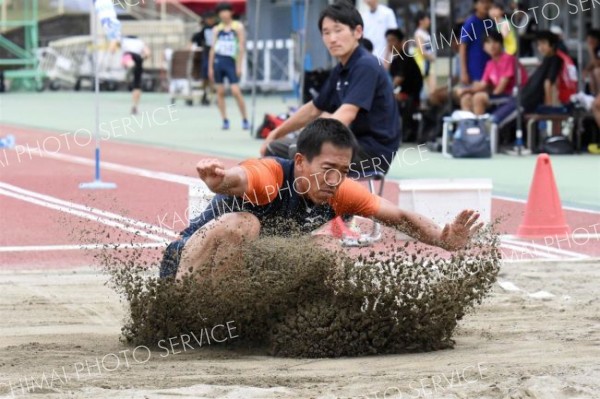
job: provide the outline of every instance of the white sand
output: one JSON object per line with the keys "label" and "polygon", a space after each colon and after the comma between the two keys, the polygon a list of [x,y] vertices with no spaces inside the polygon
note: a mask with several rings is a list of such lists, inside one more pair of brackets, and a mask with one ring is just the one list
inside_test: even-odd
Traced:
{"label": "white sand", "polygon": [[584,263],[510,264],[503,266],[500,279],[508,290],[496,285],[493,294],[458,326],[456,349],[420,354],[319,360],[274,358],[248,353],[235,353],[215,347],[166,356],[164,351],[147,352],[141,347],[136,352],[136,361],[130,356],[133,349],[118,342],[125,311],[116,294],[104,285],[106,277],[88,269],[73,271],[55,271],[0,272],[0,397],[67,398],[334,398],[344,397],[379,398],[600,398],[600,262]]}

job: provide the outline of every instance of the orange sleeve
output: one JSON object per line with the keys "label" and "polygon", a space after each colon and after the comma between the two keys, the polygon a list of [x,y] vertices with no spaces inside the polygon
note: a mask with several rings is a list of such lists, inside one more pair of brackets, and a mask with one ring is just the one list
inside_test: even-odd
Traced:
{"label": "orange sleeve", "polygon": [[332,199],[331,204],[338,216],[343,215],[357,215],[367,217],[373,216],[378,212],[380,205],[380,199],[377,195],[370,193],[368,189],[359,183],[351,179],[346,178],[339,187],[336,193]]}
{"label": "orange sleeve", "polygon": [[283,183],[283,170],[281,165],[274,159],[264,158],[266,159],[249,159],[239,164],[245,170],[248,182],[247,188],[244,194],[245,200],[250,202],[254,205],[265,205],[273,201],[279,194],[279,190]]}

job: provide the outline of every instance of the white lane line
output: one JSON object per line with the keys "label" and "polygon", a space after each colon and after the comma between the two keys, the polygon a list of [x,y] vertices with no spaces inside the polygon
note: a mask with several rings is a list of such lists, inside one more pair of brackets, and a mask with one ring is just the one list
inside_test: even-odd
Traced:
{"label": "white lane line", "polygon": [[73,209],[94,214],[107,219],[112,219],[143,229],[148,232],[164,235],[170,237],[176,237],[177,235],[174,231],[130,218],[117,214],[89,206],[87,206],[64,200],[32,191],[24,189],[20,187],[0,182],[0,188],[20,194],[58,205],[64,206]]}
{"label": "white lane line", "polygon": [[[526,264],[549,263],[555,263],[558,261],[555,259],[521,259],[517,260],[513,259],[502,259],[503,263],[508,264]],[[569,264],[574,263],[585,263],[587,264],[595,262],[597,263],[600,262],[600,257],[593,257],[595,258],[581,259],[559,259],[559,261],[564,262],[568,262]]]}
{"label": "white lane line", "polygon": [[[566,238],[589,239],[596,240],[600,241],[600,234],[573,234],[571,233],[566,236]],[[501,239],[520,240],[524,239],[516,235],[507,234],[505,235],[501,235]],[[561,239],[565,237],[565,236],[554,235],[550,235],[545,237]],[[581,229],[585,229],[585,227],[577,227],[573,231]],[[600,225],[600,222],[595,224],[588,227]],[[583,243],[578,245],[584,245]],[[537,238],[540,239],[542,238]]]}
{"label": "white lane line", "polygon": [[[556,255],[545,252],[541,252],[527,248],[519,246],[511,245],[503,243],[499,247],[502,248],[513,250],[511,257],[511,260],[514,256],[514,251],[521,252],[527,254],[531,259],[535,255],[547,259],[560,260],[560,258]],[[520,258],[524,258],[521,255]]]}
{"label": "white lane line", "polygon": [[[568,210],[585,213],[600,214],[600,211],[596,210],[589,209],[570,206],[562,206],[563,209]],[[493,195],[492,198],[508,201],[508,202],[527,203],[527,201],[522,199],[515,198],[504,196]]]}
{"label": "white lane line", "polygon": [[[203,185],[207,192],[210,192],[204,183],[198,178],[189,177],[165,172],[161,172],[109,162],[101,161],[99,166],[103,169],[154,179],[164,181],[186,185]],[[95,166],[95,160],[67,154],[59,153],[48,153],[44,152],[44,158],[51,158],[73,163],[82,165],[91,166]],[[31,149],[30,153],[35,151],[37,149]]]}
{"label": "white lane line", "polygon": [[525,247],[544,251],[549,254],[552,253],[578,259],[584,259],[589,258],[589,256],[581,253],[554,248],[550,246],[537,244],[529,242],[516,241],[505,239],[501,241],[504,243],[514,245],[520,245]]}
{"label": "white lane line", "polygon": [[127,249],[150,248],[165,248],[165,243],[125,243],[97,244],[63,245],[45,245],[23,246],[8,246],[0,247],[0,252],[27,252],[50,251],[88,250],[111,249]]}
{"label": "white lane line", "polygon": [[126,231],[142,237],[150,239],[157,242],[166,243],[166,239],[157,235],[148,233],[137,228],[130,227],[118,222],[89,213],[70,208],[66,206],[59,205],[38,199],[30,197],[0,188],[0,195],[4,195],[10,197],[18,199],[34,204],[48,208],[60,211],[87,219]]}

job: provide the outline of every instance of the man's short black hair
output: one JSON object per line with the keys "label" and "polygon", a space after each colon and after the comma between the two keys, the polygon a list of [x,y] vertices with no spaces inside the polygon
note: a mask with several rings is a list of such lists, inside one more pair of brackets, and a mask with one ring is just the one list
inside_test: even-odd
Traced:
{"label": "man's short black hair", "polygon": [[322,27],[323,21],[326,17],[331,19],[336,22],[349,26],[352,31],[359,25],[364,27],[364,23],[360,14],[351,2],[347,0],[339,0],[332,4],[327,6],[321,13],[318,22],[319,29],[322,33]]}
{"label": "man's short black hair", "polygon": [[586,37],[591,37],[597,40],[598,41],[600,41],[600,30],[598,29],[591,29],[589,30],[588,31]]}
{"label": "man's short black hair", "polygon": [[300,153],[310,162],[321,153],[323,143],[330,143],[336,147],[341,148],[348,148],[352,149],[353,158],[358,148],[358,143],[354,135],[349,128],[339,121],[335,119],[327,118],[319,118],[307,125],[300,134],[297,143],[297,152]]}
{"label": "man's short black hair", "polygon": [[391,35],[397,38],[400,42],[404,40],[405,36],[401,29],[388,29],[385,33],[385,37],[388,37],[386,36]]}
{"label": "man's short black hair", "polygon": [[374,46],[372,42],[368,39],[363,37],[360,42],[363,47],[369,52],[372,53],[374,49]]}
{"label": "man's short black hair", "polygon": [[233,8],[231,4],[227,2],[221,2],[223,3],[218,3],[215,9],[216,14],[218,14],[222,11],[226,10],[231,11],[233,11]]}
{"label": "man's short black hair", "polygon": [[492,30],[492,31],[488,33],[488,35],[484,37],[484,42],[493,41],[501,44],[502,46],[504,43],[504,38],[501,33],[500,33],[496,30]]}
{"label": "man's short black hair", "polygon": [[536,35],[536,41],[547,41],[550,46],[554,49],[556,49],[560,40],[558,36],[550,31],[539,31]]}

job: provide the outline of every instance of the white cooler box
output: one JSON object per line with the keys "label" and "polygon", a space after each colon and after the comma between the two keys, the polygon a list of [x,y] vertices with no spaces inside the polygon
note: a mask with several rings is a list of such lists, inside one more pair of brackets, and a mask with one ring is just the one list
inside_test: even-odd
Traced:
{"label": "white cooler box", "polygon": [[399,181],[399,208],[419,213],[429,217],[441,226],[454,220],[457,214],[464,209],[471,209],[479,211],[481,221],[488,223],[491,219],[491,207],[492,179],[412,179]]}

